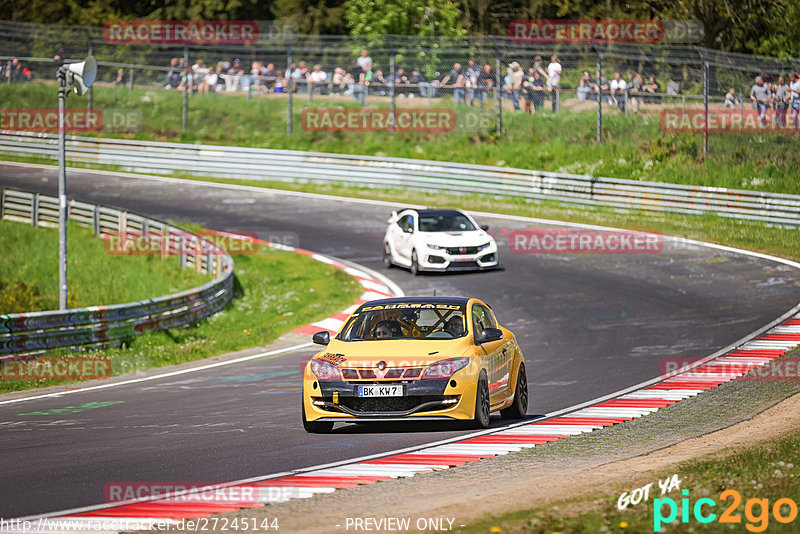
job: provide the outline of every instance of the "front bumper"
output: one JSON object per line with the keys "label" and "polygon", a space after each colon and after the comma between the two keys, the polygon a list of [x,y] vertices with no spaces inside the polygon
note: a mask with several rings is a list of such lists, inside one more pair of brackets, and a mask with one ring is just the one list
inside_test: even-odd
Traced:
{"label": "front bumper", "polygon": [[[305,376],[303,389],[306,420],[382,420],[422,419],[437,420],[449,419],[468,420],[474,418],[475,394],[475,382],[463,378],[441,380],[383,381],[376,382],[352,381],[319,381],[313,376]],[[358,397],[357,390],[359,385],[395,385],[402,384],[405,392],[402,397]]]}
{"label": "front bumper", "polygon": [[418,264],[419,270],[426,271],[452,271],[483,270],[494,269],[499,266],[499,258],[496,245],[493,245],[477,253],[469,254],[451,254],[446,250],[441,250],[425,249],[423,253],[418,255]]}

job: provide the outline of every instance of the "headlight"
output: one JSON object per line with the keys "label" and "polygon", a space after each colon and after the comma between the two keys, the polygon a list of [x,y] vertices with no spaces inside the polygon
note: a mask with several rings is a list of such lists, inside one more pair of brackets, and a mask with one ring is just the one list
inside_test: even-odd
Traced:
{"label": "headlight", "polygon": [[311,359],[311,370],[316,375],[319,380],[342,380],[340,370],[335,365],[323,360]]}
{"label": "headlight", "polygon": [[441,250],[445,248],[441,246],[433,244],[427,244],[427,247],[433,250]]}
{"label": "headlight", "polygon": [[477,251],[481,251],[487,248],[491,245],[491,242],[484,244],[477,247]]}
{"label": "headlight", "polygon": [[454,374],[454,373],[468,365],[470,360],[468,357],[461,357],[444,360],[442,360],[429,365],[423,374],[422,379],[443,379],[448,378]]}

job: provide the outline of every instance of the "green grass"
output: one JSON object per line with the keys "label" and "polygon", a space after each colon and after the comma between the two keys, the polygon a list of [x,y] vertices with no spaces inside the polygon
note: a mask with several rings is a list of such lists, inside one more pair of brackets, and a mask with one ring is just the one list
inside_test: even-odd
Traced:
{"label": "green grass", "polygon": [[[286,135],[286,96],[255,96],[249,103],[244,95],[215,94],[191,97],[188,130],[181,132],[182,93],[160,89],[135,89],[131,94],[123,87],[95,87],[95,107],[141,110],[144,128],[134,133],[104,133],[100,135],[147,140],[243,146],[401,157],[493,165],[621,178],[800,194],[800,153],[796,149],[797,138],[791,135],[771,134],[720,134],[710,136],[711,158],[702,161],[702,136],[698,134],[669,134],[661,131],[657,111],[626,117],[605,106],[603,143],[596,142],[596,113],[594,109],[570,111],[570,103],[558,115],[545,110],[532,117],[509,112],[504,114],[505,133],[498,137],[493,133],[494,122],[491,116],[479,119],[480,128],[443,133],[327,133],[302,131],[299,114],[308,104],[306,94],[295,97],[294,134]],[[53,107],[57,91],[52,83],[0,85],[0,100],[12,108]],[[314,106],[353,106],[350,97],[319,99]],[[67,107],[84,107],[86,99],[71,95]],[[402,99],[401,105],[425,106],[426,99]],[[370,105],[385,107],[389,102],[373,98]],[[450,99],[434,101],[434,106],[452,106]],[[462,107],[456,108],[460,118],[468,111]]]}
{"label": "green grass", "polygon": [[[362,291],[361,285],[340,270],[302,255],[261,247],[256,254],[234,256],[236,281],[234,299],[223,311],[194,326],[147,333],[128,340],[120,347],[81,351],[82,356],[110,357],[114,375],[187,362],[273,342],[281,335],[294,329],[342,310],[354,302]],[[76,288],[97,291],[90,283],[108,277],[111,283],[119,284],[121,279],[110,275],[116,273],[105,266],[95,268],[95,261],[107,262],[101,241],[71,229],[69,250],[75,259]],[[55,256],[50,263],[44,259],[53,244],[37,233],[52,230],[36,229],[36,239],[29,239],[16,249],[4,246],[2,250],[18,250],[25,252],[11,255],[18,260],[0,259],[0,273],[19,272],[15,278],[29,284],[47,275],[46,265],[57,266]],[[172,287],[183,279],[192,280],[183,289],[207,281],[208,277],[198,277],[187,270],[167,270],[166,263],[178,259],[169,258],[162,268],[163,283],[143,287],[141,297],[165,294],[178,289]],[[20,381],[0,380],[0,393],[68,383],[64,381],[24,380]],[[131,257],[108,256],[116,261],[125,260],[143,261],[140,276],[144,279],[150,268],[159,269],[160,257],[145,256]],[[0,228],[0,242],[10,235],[21,235],[27,225],[2,221]],[[116,271],[124,272],[125,290],[130,291],[138,277],[130,275],[117,264]],[[91,265],[94,276],[87,272],[78,278],[79,267]],[[94,249],[96,256],[88,257],[80,253],[81,248]],[[87,303],[84,290],[75,297]],[[30,266],[18,270],[15,266],[29,262]],[[66,351],[56,351],[53,355],[73,354]],[[5,229],[14,224],[15,230]],[[125,293],[135,297],[139,293]]]}
{"label": "green grass", "polygon": [[[70,223],[67,236],[69,307],[116,304],[136,301],[186,290],[207,283],[211,278],[188,269],[179,269],[177,255],[162,260],[160,256],[130,255],[113,255],[105,251],[103,241],[94,237],[89,230]],[[30,224],[5,220],[0,220],[0,286],[0,314],[58,309],[58,231],[53,228],[35,228]]]}
{"label": "green grass", "polygon": [[[605,493],[554,502],[542,507],[485,518],[455,531],[461,534],[481,534],[494,531],[506,534],[528,533],[532,534],[626,532],[637,533],[654,532],[655,498],[674,499],[679,510],[683,496],[676,488],[662,496],[657,481],[671,478],[673,474],[678,474],[681,490],[689,490],[689,521],[681,525],[681,512],[677,514],[677,524],[662,525],[660,532],[731,532],[731,525],[719,523],[720,514],[733,503],[732,497],[720,498],[722,492],[728,489],[738,491],[742,501],[732,512],[740,517],[741,523],[735,526],[734,532],[759,532],[764,530],[750,530],[749,524],[754,528],[767,524],[766,532],[798,532],[798,518],[788,524],[781,524],[771,516],[763,523],[760,506],[750,503],[752,518],[745,516],[748,499],[768,499],[770,515],[776,499],[791,498],[797,505],[800,477],[800,431],[795,431],[779,438],[742,450],[727,450],[709,457],[682,462],[669,471],[649,473],[649,478],[641,484],[653,483],[648,500],[621,510],[617,508],[618,499],[624,491],[631,492],[634,487],[608,487]],[[718,506],[711,510],[706,504],[702,509],[702,514],[715,513],[718,518],[704,526],[693,517],[692,508],[700,498],[711,498]],[[669,513],[669,504],[658,506],[665,518]],[[785,506],[781,514],[788,517],[788,510]],[[644,474],[636,473],[637,479],[643,479]]]}
{"label": "green grass", "polygon": [[[759,505],[747,502],[751,499],[768,499],[770,515],[777,499],[790,498],[799,506],[798,485],[800,481],[800,430],[794,429],[776,438],[745,447],[732,445],[738,441],[730,440],[731,447],[674,465],[667,470],[631,471],[624,484],[615,483],[565,499],[535,505],[526,510],[488,515],[455,532],[462,534],[475,534],[496,531],[504,534],[569,532],[574,533],[626,532],[637,533],[654,532],[655,498],[674,499],[677,511],[676,523],[664,522],[660,532],[797,532],[800,516],[784,526],[771,515],[763,524]],[[683,436],[679,441],[739,422],[747,426],[749,417],[797,392],[796,382],[790,380],[769,382],[735,380],[694,398],[686,400],[650,416],[599,431],[615,435],[619,442],[615,446],[608,435],[602,438],[605,449],[596,450],[597,442],[587,442],[571,451],[564,446],[581,441],[581,437],[562,440],[528,450],[532,460],[547,461],[548,454],[557,459],[569,456],[579,463],[584,455],[599,457],[614,447],[642,452],[676,442],[672,433]],[[730,511],[742,519],[739,525],[721,524],[717,519],[734,502],[732,497],[719,498],[724,490],[736,490],[742,501]],[[618,509],[618,502],[624,491],[628,494],[652,482],[648,500]],[[712,509],[703,504],[702,514],[716,513],[716,520],[704,526],[693,517],[693,507],[700,498],[712,498],[718,505]],[[676,473],[681,485],[662,495],[658,482],[671,479]],[[680,509],[684,497],[689,499],[689,519],[683,525]],[[783,355],[782,359],[795,360],[800,354],[797,348]],[[657,504],[664,517],[669,515],[669,503]],[[696,429],[690,413],[704,421]],[[652,431],[668,436],[665,441],[651,435]],[[664,417],[664,420],[648,423],[646,419]],[[652,445],[638,440],[653,437]],[[678,412],[667,416],[664,412],[678,408]],[[688,495],[684,496],[680,490],[688,490]],[[789,515],[785,506],[781,514]],[[745,514],[749,506],[751,518]]]}

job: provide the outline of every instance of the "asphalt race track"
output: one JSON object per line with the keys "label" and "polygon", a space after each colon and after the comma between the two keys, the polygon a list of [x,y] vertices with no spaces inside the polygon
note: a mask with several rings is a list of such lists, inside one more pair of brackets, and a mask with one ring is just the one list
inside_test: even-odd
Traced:
{"label": "asphalt race track", "polygon": [[[498,239],[503,270],[472,274],[412,276],[407,270],[382,268],[380,252],[390,206],[286,193],[206,186],[191,182],[167,182],[73,170],[68,173],[69,197],[124,208],[159,218],[196,223],[215,230],[253,232],[265,239],[286,239],[288,244],[352,261],[386,274],[409,295],[468,295],[482,298],[493,306],[501,323],[514,331],[526,357],[531,396],[528,415],[542,414],[598,397],[658,376],[663,358],[697,358],[711,354],[780,316],[800,300],[800,272],[772,261],[704,247],[666,245],[662,252],[646,254],[511,254],[502,231],[532,227],[534,223],[478,217]],[[64,396],[0,405],[0,517],[13,518],[102,503],[104,486],[110,482],[133,481],[220,482],[286,471],[441,440],[469,431],[457,426],[398,424],[378,427],[346,425],[327,436],[305,434],[300,423],[300,362],[313,351],[305,350],[188,374]],[[0,164],[0,185],[57,195],[57,170]],[[78,407],[74,413],[47,413],[68,406]]]}

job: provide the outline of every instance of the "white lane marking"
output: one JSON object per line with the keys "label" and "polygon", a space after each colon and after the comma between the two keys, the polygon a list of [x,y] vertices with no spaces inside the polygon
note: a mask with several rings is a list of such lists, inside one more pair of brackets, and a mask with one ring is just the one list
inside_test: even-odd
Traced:
{"label": "white lane marking", "polygon": [[213,368],[225,366],[243,362],[282,354],[313,346],[312,342],[307,342],[288,347],[255,354],[221,362],[217,362],[196,367],[174,371],[107,384],[104,384],[77,389],[45,394],[0,401],[0,405],[10,404],[45,398],[59,397],[65,395],[97,390],[155,380]]}
{"label": "white lane marking", "polygon": [[558,435],[563,434],[570,435],[574,435],[591,432],[604,427],[601,425],[568,424],[561,425],[530,424],[526,426],[515,427],[508,430],[504,430],[503,432],[537,435]]}
{"label": "white lane marking", "polygon": [[571,414],[572,417],[597,417],[601,418],[606,417],[612,418],[627,417],[637,417],[651,413],[659,409],[658,407],[646,407],[641,408],[627,407],[600,407],[596,408],[592,407],[577,411]]}
{"label": "white lane marking", "polygon": [[344,324],[343,320],[330,317],[321,321],[315,322],[310,324],[318,327],[336,332],[338,331],[340,327]]}
{"label": "white lane marking", "polygon": [[504,445],[506,444],[469,444],[455,443],[453,444],[443,445],[422,449],[427,454],[464,454],[468,455],[483,454],[501,455],[510,452],[516,452],[522,449],[522,444]]}
{"label": "white lane marking", "polygon": [[780,326],[776,327],[769,332],[773,334],[784,333],[796,333],[800,334],[800,325],[790,325],[786,326]]}
{"label": "white lane marking", "polygon": [[649,399],[680,400],[696,395],[704,390],[677,390],[644,390],[620,396],[619,399]]}

